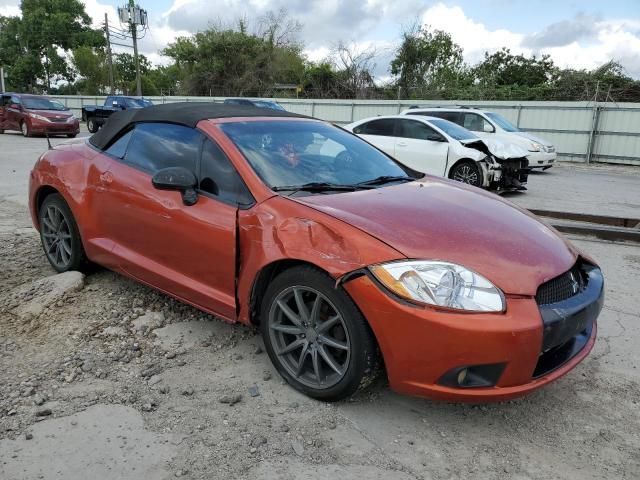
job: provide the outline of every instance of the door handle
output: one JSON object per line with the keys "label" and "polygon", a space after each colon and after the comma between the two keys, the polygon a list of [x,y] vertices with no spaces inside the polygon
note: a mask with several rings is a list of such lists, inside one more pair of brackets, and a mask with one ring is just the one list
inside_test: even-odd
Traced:
{"label": "door handle", "polygon": [[113,177],[111,173],[109,172],[105,172],[101,174],[100,175],[100,182],[103,184],[111,184],[113,180]]}
{"label": "door handle", "polygon": [[405,147],[409,145],[408,144],[404,142],[398,142],[397,145],[401,147]]}

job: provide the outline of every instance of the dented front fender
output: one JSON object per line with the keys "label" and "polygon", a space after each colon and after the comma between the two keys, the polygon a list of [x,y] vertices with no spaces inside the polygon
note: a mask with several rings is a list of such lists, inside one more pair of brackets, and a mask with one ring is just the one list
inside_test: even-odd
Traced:
{"label": "dented front fender", "polygon": [[275,262],[283,260],[297,260],[314,265],[336,279],[350,272],[372,264],[405,258],[400,252],[372,236],[344,222],[310,207],[304,208],[304,215],[301,215],[301,204],[280,196],[276,196],[247,210],[241,210],[238,216],[239,254],[238,287],[239,321],[249,324],[251,292],[254,282],[261,270]]}

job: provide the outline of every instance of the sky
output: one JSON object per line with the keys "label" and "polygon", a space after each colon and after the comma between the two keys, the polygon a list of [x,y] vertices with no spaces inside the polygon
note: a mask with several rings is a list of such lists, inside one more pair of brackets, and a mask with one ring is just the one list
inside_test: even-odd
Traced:
{"label": "sky", "polygon": [[[162,48],[179,36],[189,35],[214,24],[231,24],[243,16],[254,26],[265,12],[286,9],[289,15],[303,24],[297,38],[305,45],[305,53],[310,60],[318,61],[326,58],[339,41],[352,45],[357,50],[373,49],[377,52],[375,74],[379,80],[389,79],[389,63],[399,43],[402,29],[416,23],[447,31],[463,49],[465,60],[473,65],[482,59],[485,51],[493,52],[507,46],[512,52],[533,55],[549,54],[558,67],[592,69],[612,59],[621,63],[630,76],[640,80],[640,0],[554,0],[451,0],[236,0],[140,0],[140,6],[148,11],[150,29],[140,43],[140,49],[153,63],[166,64],[170,60],[160,54]],[[112,24],[118,25],[116,9],[126,1],[84,0],[87,12],[98,26],[107,12]],[[0,0],[0,15],[19,15],[19,0]]]}

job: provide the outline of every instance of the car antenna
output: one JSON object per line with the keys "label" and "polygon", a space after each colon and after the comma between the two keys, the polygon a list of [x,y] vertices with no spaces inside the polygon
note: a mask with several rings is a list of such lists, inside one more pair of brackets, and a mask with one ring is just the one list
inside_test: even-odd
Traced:
{"label": "car antenna", "polygon": [[51,150],[54,148],[52,147],[48,133],[49,132],[45,132],[46,140],[47,138],[48,149]]}

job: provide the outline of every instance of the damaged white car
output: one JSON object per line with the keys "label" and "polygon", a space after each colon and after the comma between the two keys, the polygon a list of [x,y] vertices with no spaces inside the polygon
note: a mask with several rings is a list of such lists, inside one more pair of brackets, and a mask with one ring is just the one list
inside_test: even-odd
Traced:
{"label": "damaged white car", "polygon": [[343,127],[361,137],[412,169],[429,174],[449,178],[469,184],[501,192],[519,190],[526,190],[528,171],[527,152],[517,145],[496,140],[482,139],[467,129],[444,119],[423,116],[409,117],[401,115],[373,117],[361,120]]}

